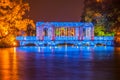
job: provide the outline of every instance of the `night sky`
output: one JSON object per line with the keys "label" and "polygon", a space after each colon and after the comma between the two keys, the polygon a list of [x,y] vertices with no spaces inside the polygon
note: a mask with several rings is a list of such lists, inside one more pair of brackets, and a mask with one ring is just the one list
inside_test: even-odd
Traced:
{"label": "night sky", "polygon": [[29,0],[30,5],[31,9],[29,13],[30,18],[36,21],[80,21],[82,12],[83,12],[84,4],[83,5],[84,0]]}

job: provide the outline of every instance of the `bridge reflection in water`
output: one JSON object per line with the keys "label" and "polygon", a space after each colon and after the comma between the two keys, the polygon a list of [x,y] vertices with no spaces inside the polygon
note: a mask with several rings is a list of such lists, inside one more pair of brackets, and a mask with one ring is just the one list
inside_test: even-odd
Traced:
{"label": "bridge reflection in water", "polygon": [[119,55],[120,50],[118,49],[114,49],[114,47],[20,47],[16,48],[12,48],[4,49],[0,49],[0,80],[81,80],[79,79],[86,80],[118,80],[120,77],[119,75],[120,71],[119,66],[120,68],[120,53]]}

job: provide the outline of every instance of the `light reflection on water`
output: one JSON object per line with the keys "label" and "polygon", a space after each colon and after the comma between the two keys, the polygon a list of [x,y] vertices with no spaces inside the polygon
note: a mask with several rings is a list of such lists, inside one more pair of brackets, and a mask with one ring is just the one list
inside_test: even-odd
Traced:
{"label": "light reflection on water", "polygon": [[101,60],[109,58],[109,59],[112,58],[114,51],[114,47],[20,47],[16,50],[19,52],[20,51],[27,53],[42,53],[38,55],[43,55],[47,57],[48,56],[52,56],[61,57],[59,56],[63,57],[63,56],[65,57],[78,58],[82,60],[90,60],[95,59],[100,60],[101,58]]}
{"label": "light reflection on water", "polygon": [[20,47],[16,48],[12,48],[0,49],[0,80],[114,80],[120,78],[119,76],[120,70],[120,48],[108,47]]}
{"label": "light reflection on water", "polygon": [[18,65],[16,55],[16,48],[11,48],[7,49],[0,49],[0,80],[11,80],[9,79],[13,80],[16,79],[14,80],[18,80],[18,69],[17,71]]}

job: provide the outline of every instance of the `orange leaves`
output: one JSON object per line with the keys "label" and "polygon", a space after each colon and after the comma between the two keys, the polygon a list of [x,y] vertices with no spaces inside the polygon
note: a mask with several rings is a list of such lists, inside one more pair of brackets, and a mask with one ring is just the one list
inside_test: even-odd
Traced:
{"label": "orange leaves", "polygon": [[[15,0],[11,2],[12,1],[6,0],[2,0],[0,4],[2,4],[1,7],[2,5],[5,6],[4,4],[7,4],[5,5],[11,7],[9,9],[5,9],[5,10],[1,8],[0,9],[0,13],[4,14],[1,16],[0,15],[0,20],[4,22],[4,25],[8,24],[10,28],[11,27],[18,28],[18,31],[20,29],[21,31],[21,29],[25,30],[25,28],[26,28],[28,24],[30,24],[34,26],[34,24],[32,20],[28,19],[24,19],[23,16],[24,14],[25,16],[26,11],[29,11],[30,9],[29,4],[27,3],[25,3],[21,0]],[[12,4],[14,5],[11,5]]]}
{"label": "orange leaves", "polygon": [[[0,40],[1,42],[1,38],[4,37],[2,40],[6,42],[8,44],[13,43],[11,42],[15,40],[15,36],[21,32],[18,31],[23,31],[24,33],[27,29],[27,27],[29,24],[33,26],[34,30],[35,29],[35,25],[33,21],[34,20],[27,19],[22,17],[25,15],[26,11],[29,11],[30,9],[29,4],[24,2],[22,1],[24,0],[11,0],[13,1],[9,0],[0,0],[0,15],[1,13],[0,18]],[[6,35],[8,36],[5,36]],[[11,43],[8,43],[9,42]]]}
{"label": "orange leaves", "polygon": [[7,35],[8,35],[8,28],[3,26],[4,25],[0,25],[0,36],[3,37]]}
{"label": "orange leaves", "polygon": [[101,17],[103,16],[99,13],[97,11],[94,15],[94,17]]}
{"label": "orange leaves", "polygon": [[9,4],[10,6],[10,1],[8,0],[1,0],[0,2],[0,6],[4,7],[5,9]]}

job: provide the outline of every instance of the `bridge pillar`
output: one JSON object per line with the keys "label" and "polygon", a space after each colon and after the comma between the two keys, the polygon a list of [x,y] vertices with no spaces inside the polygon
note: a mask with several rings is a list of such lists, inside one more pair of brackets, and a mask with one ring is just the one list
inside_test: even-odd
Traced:
{"label": "bridge pillar", "polygon": [[37,26],[36,28],[37,32],[36,30],[36,35],[38,40],[43,40],[43,34],[44,36],[43,31],[43,26]]}
{"label": "bridge pillar", "polygon": [[52,32],[51,37],[52,35],[52,40],[56,39],[55,38],[55,29],[53,25],[52,28]]}
{"label": "bridge pillar", "polygon": [[39,41],[40,38],[40,33],[41,31],[40,26],[37,26],[36,29],[36,36]]}
{"label": "bridge pillar", "polygon": [[92,27],[91,30],[91,40],[94,40],[94,27]]}
{"label": "bridge pillar", "polygon": [[76,35],[78,41],[79,39],[79,27],[76,27]]}
{"label": "bridge pillar", "polygon": [[43,28],[44,30],[44,25],[42,25],[41,28],[41,33],[40,40],[44,40],[44,33]]}
{"label": "bridge pillar", "polygon": [[83,40],[83,27],[81,25],[79,28],[79,40]]}

